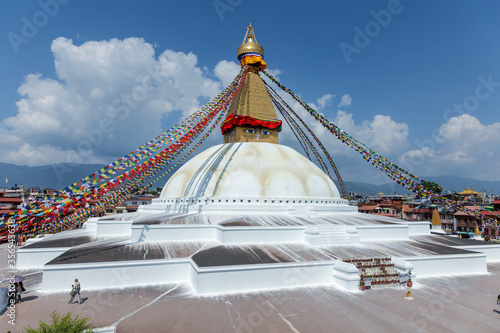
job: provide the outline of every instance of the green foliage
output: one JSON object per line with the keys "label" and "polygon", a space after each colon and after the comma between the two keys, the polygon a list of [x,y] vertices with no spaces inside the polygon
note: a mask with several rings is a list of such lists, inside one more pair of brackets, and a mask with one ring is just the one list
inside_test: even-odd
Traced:
{"label": "green foliage", "polygon": [[40,320],[38,329],[31,328],[30,326],[26,327],[26,333],[92,333],[92,325],[90,322],[89,324],[90,318],[79,318],[79,314],[73,318],[71,312],[68,313],[62,316],[55,310],[51,315],[51,322],[52,323],[48,324]]}
{"label": "green foliage", "polygon": [[443,191],[442,187],[437,184],[438,183],[432,182],[422,181],[422,184],[424,188],[433,192],[439,194]]}

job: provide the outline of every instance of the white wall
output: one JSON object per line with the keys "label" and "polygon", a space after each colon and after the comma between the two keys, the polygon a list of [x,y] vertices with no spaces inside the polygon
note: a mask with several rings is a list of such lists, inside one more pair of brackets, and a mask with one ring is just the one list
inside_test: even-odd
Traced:
{"label": "white wall", "polygon": [[118,235],[130,235],[131,231],[131,227],[134,220],[98,220],[96,230],[98,236],[109,235],[115,236]]}
{"label": "white wall", "polygon": [[40,269],[47,263],[58,256],[70,249],[70,247],[59,247],[57,248],[22,248],[18,249],[17,253],[16,266],[17,269]]}
{"label": "white wall", "polygon": [[390,240],[409,240],[409,231],[408,226],[404,225],[394,224],[383,225],[377,224],[379,225],[361,226],[356,226],[356,230],[358,231],[360,241],[367,241]]}
{"label": "white wall", "polygon": [[461,275],[459,274],[487,274],[486,255],[482,253],[478,253],[476,254],[434,255],[433,256],[417,257],[411,257],[399,258],[411,263],[415,268],[411,271],[420,277],[425,276]]}
{"label": "white wall", "polygon": [[332,272],[333,270],[333,261],[322,261],[320,262],[296,263],[282,263],[253,265],[221,266],[213,268],[198,268],[198,275],[195,289],[198,294],[207,294],[258,290],[295,287],[312,285],[327,284],[333,284]]}
{"label": "white wall", "polygon": [[217,230],[215,225],[200,225],[192,224],[194,225],[178,224],[166,224],[162,225],[132,225],[131,240],[135,242],[144,241],[196,241],[203,240],[207,241],[212,240],[216,240],[217,236],[216,235]]}
{"label": "white wall", "polygon": [[356,266],[350,263],[346,263],[340,260],[336,260],[332,274],[335,284],[347,290],[352,291],[358,290],[359,281],[360,281],[359,271]]}
{"label": "white wall", "polygon": [[305,227],[302,226],[294,227],[222,227],[217,226],[217,240],[225,244],[237,244],[252,243],[256,244],[265,243],[273,243],[302,242],[304,239],[304,233]]}
{"label": "white wall", "polygon": [[298,242],[303,241],[303,232],[305,227],[301,226],[293,227],[222,227],[218,225],[180,225],[171,224],[167,225],[132,225],[131,240],[135,242],[142,241],[216,241],[226,244],[265,243],[275,243]]}
{"label": "white wall", "polygon": [[431,222],[425,221],[407,221],[407,224],[409,228],[409,234],[412,235],[426,235],[430,234],[430,228]]}
{"label": "white wall", "polygon": [[459,248],[462,249],[476,252],[480,252],[486,254],[486,261],[489,262],[496,262],[500,261],[500,244],[498,245],[493,245],[485,244],[484,246],[482,245],[460,246],[455,246],[455,248]]}
{"label": "white wall", "polygon": [[324,284],[332,284],[333,261],[326,261],[302,263],[279,263],[269,264],[224,266],[205,268],[200,268],[190,259],[167,259],[165,260],[148,260],[136,261],[82,264],[48,265],[44,267],[41,289],[45,292],[64,291],[69,291],[75,278],[79,279],[83,292],[87,289],[116,288],[178,282],[190,282],[198,294],[206,294],[282,288]]}
{"label": "white wall", "polygon": [[164,260],[151,260],[131,261],[109,262],[76,264],[54,265],[46,265],[43,270],[43,279],[41,287],[42,291],[70,291],[74,279],[78,278],[81,284],[83,293],[87,289],[116,288],[120,288],[128,286],[140,286],[150,284],[160,284],[174,282],[189,281],[190,277],[190,268],[191,264],[189,259],[166,259]]}

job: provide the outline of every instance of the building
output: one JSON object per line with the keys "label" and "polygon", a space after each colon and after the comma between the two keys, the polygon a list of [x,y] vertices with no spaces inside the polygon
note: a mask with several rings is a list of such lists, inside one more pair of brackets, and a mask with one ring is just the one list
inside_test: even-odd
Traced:
{"label": "building", "polygon": [[124,205],[125,205],[126,212],[136,212],[140,205],[149,205],[151,204],[153,199],[158,197],[154,196],[149,196],[145,197],[133,197],[126,200],[125,201]]}
{"label": "building", "polygon": [[0,215],[9,213],[13,212],[22,207],[24,200],[24,190],[21,188],[15,188],[7,189],[5,188],[0,190]]}
{"label": "building", "polygon": [[[181,167],[170,177],[159,198],[152,199],[151,204],[139,206],[137,212],[89,219],[84,229],[67,232],[32,241],[18,251],[17,265],[19,269],[40,269],[43,273],[42,292],[66,291],[66,282],[77,276],[86,288],[107,289],[137,286],[179,283],[189,286],[193,297],[303,287],[331,286],[349,292],[357,291],[363,270],[352,263],[370,262],[378,268],[382,259],[399,275],[412,270],[414,275],[423,276],[474,274],[488,273],[487,261],[500,259],[500,248],[491,245],[486,252],[484,242],[470,242],[464,239],[431,235],[429,221],[409,221],[391,216],[402,214],[403,206],[393,203],[379,205],[380,214],[364,214],[341,197],[333,181],[311,161],[291,148],[279,144],[279,121],[273,106],[275,100],[260,77],[261,69],[265,67],[262,48],[257,42],[251,25],[237,54],[247,76],[233,96],[222,128],[224,143],[211,147],[195,156]],[[374,277],[381,288],[393,283],[386,275]],[[230,307],[227,303],[223,310],[224,316]]]}

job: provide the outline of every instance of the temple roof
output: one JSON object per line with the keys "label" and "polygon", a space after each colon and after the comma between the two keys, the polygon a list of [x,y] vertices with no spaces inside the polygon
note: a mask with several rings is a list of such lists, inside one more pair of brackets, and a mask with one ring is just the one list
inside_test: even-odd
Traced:
{"label": "temple roof", "polygon": [[456,194],[460,195],[476,195],[480,194],[480,193],[473,190],[468,187],[467,189],[459,193]]}

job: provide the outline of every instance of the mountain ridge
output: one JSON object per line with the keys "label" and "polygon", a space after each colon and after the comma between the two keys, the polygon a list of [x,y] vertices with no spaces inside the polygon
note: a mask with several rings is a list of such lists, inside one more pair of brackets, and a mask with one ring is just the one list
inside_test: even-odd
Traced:
{"label": "mountain ridge", "polygon": [[[100,169],[106,165],[98,164],[87,164],[63,163],[40,166],[22,166],[0,162],[0,187],[9,187],[22,184],[27,188],[35,187],[46,188],[51,188],[59,190],[74,183]],[[500,181],[487,181],[451,175],[443,175],[441,176],[434,176],[422,177],[421,179],[438,183],[445,191],[454,192],[460,192],[467,188],[472,188],[478,192],[485,190],[487,194],[491,193],[500,194]],[[408,194],[412,192],[395,183],[390,182],[383,184],[377,185],[364,182],[360,182],[349,180],[344,180],[347,189],[356,193],[371,194],[375,195],[379,193],[390,194]],[[166,181],[166,179],[153,186],[162,188]],[[8,183],[3,183],[4,179],[8,179]]]}

